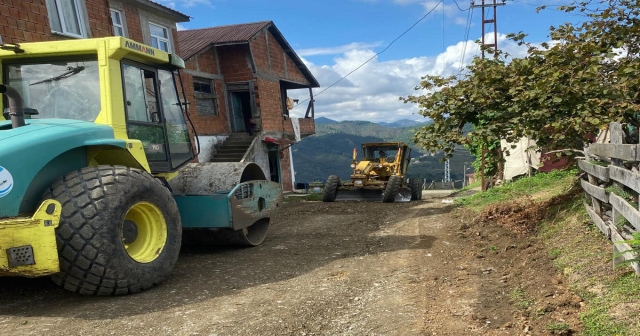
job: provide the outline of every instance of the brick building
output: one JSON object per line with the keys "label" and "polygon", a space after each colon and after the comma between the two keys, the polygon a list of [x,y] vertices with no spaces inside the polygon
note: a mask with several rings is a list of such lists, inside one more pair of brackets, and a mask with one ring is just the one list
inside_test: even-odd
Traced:
{"label": "brick building", "polygon": [[[273,181],[282,183],[284,191],[293,188],[294,172],[289,147],[302,138],[314,134],[313,103],[311,88],[319,87],[318,82],[296,54],[272,21],[257,22],[200,29],[179,31],[178,36],[181,47],[180,55],[186,62],[185,83],[194,83],[186,89],[189,102],[189,114],[195,126],[200,147],[199,161],[230,162],[249,161],[256,162]],[[291,118],[288,113],[292,103],[287,90],[308,89],[310,97],[306,116],[302,118]],[[250,119],[255,125],[255,134],[249,137]]]}
{"label": "brick building", "polygon": [[176,34],[177,30],[176,23],[189,21],[189,17],[172,9],[149,0],[1,0],[0,5],[0,37],[4,43],[13,43],[47,41],[76,38],[85,38],[102,37],[118,35],[127,37],[142,43],[155,46],[166,51],[174,52],[178,51]]}

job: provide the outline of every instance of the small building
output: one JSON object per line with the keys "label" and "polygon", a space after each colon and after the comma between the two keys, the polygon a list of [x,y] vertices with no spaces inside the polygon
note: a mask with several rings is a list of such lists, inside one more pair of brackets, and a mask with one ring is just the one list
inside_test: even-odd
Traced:
{"label": "small building", "polygon": [[[195,135],[200,151],[198,158],[199,162],[230,162],[251,161],[257,163],[271,180],[282,184],[284,190],[292,190],[294,181],[290,147],[302,138],[315,134],[312,88],[320,87],[318,82],[294,51],[272,21],[257,22],[190,30],[178,31],[178,37],[181,48],[180,55],[186,62],[185,79],[189,114],[196,131]],[[288,90],[308,89],[309,95],[305,118],[293,118],[288,114],[294,103]]]}
{"label": "small building", "polygon": [[123,36],[134,40],[166,51],[177,52],[178,48],[176,35],[177,29],[177,23],[190,21],[188,16],[170,8],[149,0],[13,0],[0,3],[0,39],[5,43],[14,43],[48,41],[68,39],[106,37],[111,36]]}

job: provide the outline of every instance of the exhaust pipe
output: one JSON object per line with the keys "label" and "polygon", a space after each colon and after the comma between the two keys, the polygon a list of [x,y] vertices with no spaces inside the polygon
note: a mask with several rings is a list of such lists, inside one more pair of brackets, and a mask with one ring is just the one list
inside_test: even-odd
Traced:
{"label": "exhaust pipe", "polygon": [[0,84],[0,93],[5,94],[8,98],[9,108],[10,112],[9,113],[11,120],[12,124],[12,128],[17,128],[25,125],[25,120],[23,110],[23,101],[21,96],[19,92],[14,88],[8,85]]}

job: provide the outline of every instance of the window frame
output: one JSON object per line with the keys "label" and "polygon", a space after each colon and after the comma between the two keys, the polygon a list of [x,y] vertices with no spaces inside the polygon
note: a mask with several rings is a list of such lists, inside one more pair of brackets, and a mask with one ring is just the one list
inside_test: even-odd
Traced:
{"label": "window frame", "polygon": [[[151,22],[149,22],[149,29],[150,39],[151,37],[150,45],[153,46],[153,40],[154,38],[158,39],[158,45],[157,49],[170,53],[172,52],[171,33],[171,32],[168,26],[165,26],[157,23]],[[167,34],[166,38],[161,36],[155,35],[153,33],[150,26],[154,26],[164,30]],[[166,42],[168,50],[162,50],[160,42]]]}
{"label": "window frame", "polygon": [[[219,116],[218,97],[215,86],[215,81],[214,79],[196,76],[193,76],[192,83],[193,83],[194,97],[196,101],[196,113],[200,116]],[[209,99],[213,100],[213,114],[203,114],[198,110],[198,106],[197,101],[200,99]],[[197,91],[195,87],[196,83],[204,84],[208,84],[211,88],[211,93],[205,93],[201,91]]]}
{"label": "window frame", "polygon": [[[122,10],[115,8],[110,8],[110,14],[115,13],[119,16],[120,20],[120,24],[119,25],[115,23],[112,16],[110,16],[110,17],[113,28],[114,26],[114,30],[113,32],[114,36],[118,36],[127,37],[127,33],[125,29],[125,26],[124,21],[125,23],[124,13]],[[121,29],[122,33],[122,35],[117,35],[115,31],[116,27]]]}
{"label": "window frame", "polygon": [[77,0],[72,0],[76,10],[75,15],[78,22],[78,26],[80,31],[79,35],[75,33],[67,31],[64,19],[64,15],[60,15],[63,11],[63,3],[59,0],[51,0],[55,6],[55,15],[57,15],[58,20],[60,23],[61,31],[56,31],[51,22],[51,18],[52,12],[48,10],[49,17],[51,30],[54,33],[66,36],[78,38],[87,38],[87,33],[84,16],[85,2]]}
{"label": "window frame", "polygon": [[[122,88],[124,109],[125,115],[127,136],[129,137],[129,125],[137,126],[162,127],[163,136],[166,156],[166,160],[148,160],[152,173],[162,173],[176,171],[180,168],[189,163],[196,157],[192,151],[192,156],[190,160],[185,161],[180,164],[173,167],[174,158],[172,157],[171,143],[168,136],[166,116],[159,71],[167,71],[173,73],[174,69],[170,67],[145,64],[124,57],[120,62],[120,69]],[[158,109],[158,114],[159,120],[149,122],[132,120],[129,116],[130,111],[126,103],[127,98],[126,89],[126,79],[124,75],[124,65],[132,66],[141,70],[152,72],[154,76],[156,95],[156,105]],[[188,127],[186,107],[180,106],[188,134]],[[180,99],[179,89],[174,76],[172,85],[175,90],[176,96]],[[193,146],[191,136],[188,141],[189,147]]]}

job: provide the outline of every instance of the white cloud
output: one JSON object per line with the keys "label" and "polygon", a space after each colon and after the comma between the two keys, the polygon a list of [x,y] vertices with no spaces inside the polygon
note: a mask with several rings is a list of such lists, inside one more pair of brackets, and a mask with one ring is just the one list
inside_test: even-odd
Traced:
{"label": "white cloud", "polygon": [[[398,97],[419,94],[414,88],[420,83],[421,75],[451,75],[459,73],[463,65],[467,65],[480,53],[479,46],[471,40],[467,42],[466,51],[464,41],[448,46],[444,52],[436,56],[428,57],[418,57],[380,62],[375,58],[350,75],[321,94],[317,94],[375,55],[374,51],[366,47],[356,48],[345,51],[333,60],[333,64],[315,64],[302,59],[322,86],[318,89],[314,89],[315,99],[315,116],[341,120],[391,121],[399,119],[425,120],[419,113],[415,104],[404,104]],[[526,47],[518,45],[506,39],[504,34],[499,34],[498,41],[500,49],[509,53],[514,57],[522,57],[526,55]],[[302,117],[306,111],[307,103],[302,101],[308,97],[308,90],[290,90],[288,95],[303,102],[292,111],[293,117]],[[362,47],[367,44],[354,44]],[[461,59],[465,49],[464,60]]]}
{"label": "white cloud", "polygon": [[212,0],[153,0],[156,2],[173,9],[176,9],[176,7],[181,7],[188,8],[197,6],[201,5],[210,7],[214,7],[211,1]]}
{"label": "white cloud", "polygon": [[180,0],[181,4],[185,7],[187,8],[194,7],[199,5],[203,5],[208,6],[213,8],[214,7],[210,0]]}
{"label": "white cloud", "polygon": [[351,50],[358,49],[368,49],[377,47],[382,45],[382,42],[370,43],[364,43],[354,42],[346,45],[333,47],[301,49],[296,52],[298,55],[303,56],[330,55],[341,54]]}
{"label": "white cloud", "polygon": [[[439,1],[433,0],[392,0],[395,4],[403,6],[412,5],[418,5],[422,6],[425,13],[432,11],[442,13],[444,5],[444,13],[447,18],[452,19],[451,22],[460,25],[466,25],[467,21],[466,19],[467,11],[461,11],[455,3],[448,4],[444,3],[439,3]],[[462,8],[463,9],[467,9],[469,6]]]}
{"label": "white cloud", "polygon": [[176,27],[178,31],[184,30],[188,29],[185,26],[179,23],[176,23]]}

